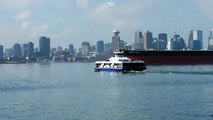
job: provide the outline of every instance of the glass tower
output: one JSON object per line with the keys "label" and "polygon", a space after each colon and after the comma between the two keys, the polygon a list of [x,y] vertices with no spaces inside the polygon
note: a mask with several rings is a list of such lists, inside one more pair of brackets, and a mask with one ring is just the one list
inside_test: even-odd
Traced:
{"label": "glass tower", "polygon": [[40,56],[44,58],[49,58],[50,56],[50,38],[43,36],[44,37],[40,37],[39,42]]}

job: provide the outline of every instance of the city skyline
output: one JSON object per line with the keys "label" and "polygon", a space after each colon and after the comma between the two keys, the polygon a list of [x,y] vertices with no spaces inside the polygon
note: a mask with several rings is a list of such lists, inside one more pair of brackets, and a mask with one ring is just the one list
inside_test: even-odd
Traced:
{"label": "city skyline", "polygon": [[[64,50],[70,48],[70,45],[77,50],[79,50],[80,47],[81,49],[84,43],[90,44],[88,45],[91,46],[95,47],[95,49],[99,49],[97,47],[97,42],[101,41],[102,41],[106,44],[115,45],[116,47],[111,46],[114,51],[114,49],[123,48],[120,46],[131,45],[134,50],[153,49],[154,46],[151,46],[155,44],[156,40],[162,40],[166,43],[164,44],[169,44],[166,42],[172,42],[174,38],[175,35],[181,36],[181,39],[183,39],[185,43],[186,47],[186,48],[193,49],[191,46],[190,41],[193,40],[191,41],[201,40],[199,44],[201,43],[201,46],[197,48],[200,49],[207,50],[212,43],[209,43],[210,42],[209,39],[212,38],[212,33],[213,29],[212,28],[209,32],[209,36],[207,42],[207,43],[203,43],[206,41],[204,40],[203,39],[203,31],[201,30],[191,30],[190,33],[186,39],[184,38],[179,34],[175,32],[174,34],[169,36],[167,33],[162,33],[164,32],[159,33],[155,36],[152,35],[155,34],[150,31],[146,30],[148,31],[143,32],[139,30],[135,31],[134,38],[134,40],[129,43],[128,42],[121,39],[123,37],[118,34],[122,33],[117,29],[112,31],[111,40],[109,42],[102,39],[98,40],[96,40],[96,42],[92,43],[89,41],[80,41],[81,44],[78,48],[75,44],[71,43],[67,44],[68,45],[62,46],[61,44],[54,46],[52,46],[52,38],[48,36],[40,36],[35,43],[31,41],[27,41],[26,43],[19,43],[17,42],[13,43],[12,47],[6,47],[2,44],[0,42],[0,45],[4,47],[4,50],[13,48],[14,45],[17,44],[22,45],[22,46],[30,43],[34,45],[32,46],[36,49],[40,48],[40,39],[43,38],[51,39],[51,42],[47,44],[51,45],[49,47],[50,49],[59,47]],[[140,37],[142,37],[139,43],[137,40],[138,38],[138,32],[140,32]],[[138,48],[138,45],[142,45],[141,48]],[[166,46],[165,47],[167,48],[163,48],[166,49],[171,49]],[[148,40],[147,38],[147,33],[149,34]],[[208,44],[207,45],[206,47],[202,47],[205,45],[204,44]],[[196,32],[199,32],[199,36],[197,35],[198,33]],[[35,44],[38,44],[38,46],[35,46]],[[119,37],[117,38],[115,40],[115,37]],[[146,43],[149,42],[148,44]]]}
{"label": "city skyline", "polygon": [[71,1],[65,0],[61,1],[53,0],[5,0],[0,2],[1,19],[0,22],[0,44],[4,45],[6,49],[12,47],[14,43],[25,43],[32,41],[37,48],[39,46],[37,41],[40,36],[47,36],[51,37],[51,46],[56,47],[59,45],[64,47],[69,44],[74,44],[78,49],[83,41],[87,41],[91,43],[95,43],[99,40],[103,40],[107,42],[111,42],[112,31],[118,28],[121,32],[121,39],[131,44],[134,43],[134,35],[135,31],[140,30],[145,33],[148,30],[153,33],[156,38],[158,33],[167,33],[170,39],[176,30],[186,41],[191,30],[203,30],[203,38],[204,48],[207,48],[209,33],[213,26],[213,9],[211,6],[213,2],[212,0],[181,0],[177,1],[173,0],[170,1],[166,0],[136,0],[132,1],[126,0],[116,0],[112,1],[104,0],[97,1],[81,0],[75,0]]}

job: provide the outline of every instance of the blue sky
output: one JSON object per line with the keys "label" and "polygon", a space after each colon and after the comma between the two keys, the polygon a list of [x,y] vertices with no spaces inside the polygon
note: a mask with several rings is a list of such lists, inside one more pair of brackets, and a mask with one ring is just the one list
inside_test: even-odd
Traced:
{"label": "blue sky", "polygon": [[110,43],[113,29],[118,29],[121,31],[120,38],[131,44],[134,42],[134,31],[140,30],[144,32],[148,30],[153,32],[154,36],[161,32],[166,32],[171,36],[175,31],[186,39],[187,41],[190,30],[195,30],[199,29],[204,31],[204,44],[206,48],[209,32],[213,27],[213,0],[0,0],[0,44],[4,45],[6,49],[12,47],[14,43],[25,43],[31,41],[35,43],[35,46],[38,46],[38,40],[40,36],[49,36],[51,39],[51,47],[55,47],[60,46],[67,47],[68,44],[73,44],[77,47],[80,47],[82,41],[88,41],[92,44],[95,44],[99,40],[103,40]]}

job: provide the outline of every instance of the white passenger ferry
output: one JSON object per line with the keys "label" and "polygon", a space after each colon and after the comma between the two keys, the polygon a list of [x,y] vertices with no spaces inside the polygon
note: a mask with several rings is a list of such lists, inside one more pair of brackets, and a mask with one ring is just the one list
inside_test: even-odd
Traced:
{"label": "white passenger ferry", "polygon": [[95,64],[96,65],[95,70],[97,72],[103,71],[114,72],[120,72],[137,71],[141,71],[146,70],[146,67],[144,61],[133,61],[130,59],[124,56],[124,55],[122,50],[117,50],[116,52],[115,50],[113,57],[112,57],[105,61],[96,61]]}

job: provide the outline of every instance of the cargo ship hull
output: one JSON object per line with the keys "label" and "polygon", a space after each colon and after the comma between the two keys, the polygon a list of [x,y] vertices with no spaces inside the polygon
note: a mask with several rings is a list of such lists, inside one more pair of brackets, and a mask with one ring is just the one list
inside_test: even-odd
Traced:
{"label": "cargo ship hull", "polygon": [[201,64],[199,65],[206,64],[213,64],[213,51],[129,51],[125,50],[124,53],[127,57],[133,60],[142,60],[144,61],[146,65],[194,65]]}

